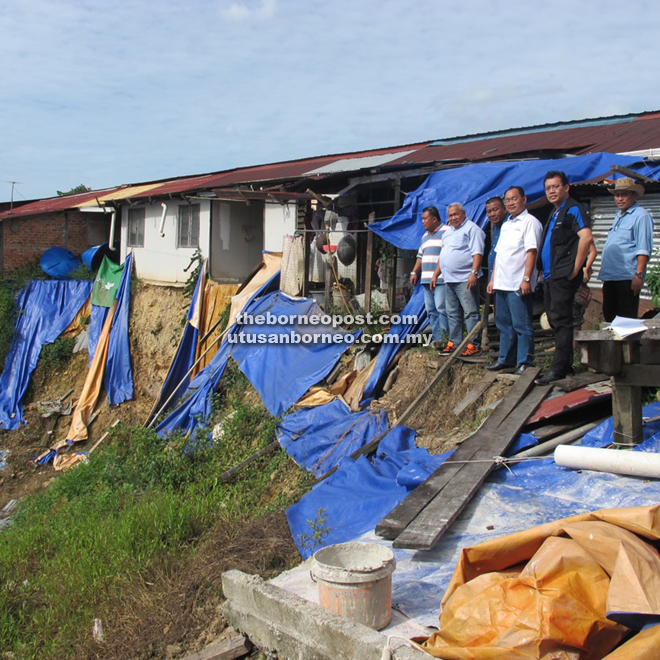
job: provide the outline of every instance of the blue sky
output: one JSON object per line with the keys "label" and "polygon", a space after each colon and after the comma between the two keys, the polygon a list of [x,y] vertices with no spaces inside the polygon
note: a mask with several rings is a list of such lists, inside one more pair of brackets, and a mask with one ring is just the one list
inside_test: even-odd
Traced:
{"label": "blue sky", "polygon": [[19,181],[15,199],[46,197],[81,183],[97,188],[324,154],[381,147],[510,127],[660,109],[660,85],[654,45],[660,32],[660,6],[656,0],[545,2],[514,0],[189,0],[185,1],[22,0],[0,4],[0,127],[0,200],[9,200],[11,180]]}

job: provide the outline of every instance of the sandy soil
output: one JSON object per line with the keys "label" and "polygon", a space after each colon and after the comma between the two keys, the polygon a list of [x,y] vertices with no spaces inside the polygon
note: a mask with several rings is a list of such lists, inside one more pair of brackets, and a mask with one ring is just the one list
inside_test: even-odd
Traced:
{"label": "sandy soil", "polygon": [[[80,450],[90,447],[118,419],[130,425],[144,423],[159,392],[172,360],[182,329],[182,323],[189,303],[183,296],[182,289],[142,284],[138,282],[134,287],[131,305],[130,339],[135,395],[135,399],[115,407],[110,407],[103,391],[97,405],[98,416],[89,428],[89,440],[79,445]],[[47,486],[58,474],[51,466],[37,467],[32,460],[41,454],[56,440],[65,439],[70,425],[71,416],[61,416],[53,429],[51,419],[42,419],[35,407],[35,402],[60,398],[72,387],[74,399],[80,394],[87,373],[88,355],[86,350],[73,355],[67,366],[60,372],[47,373],[37,367],[23,402],[26,425],[15,431],[0,430],[0,448],[7,451],[7,466],[0,471],[0,510],[12,499],[18,500]],[[52,428],[52,434],[46,438],[45,433]]]}

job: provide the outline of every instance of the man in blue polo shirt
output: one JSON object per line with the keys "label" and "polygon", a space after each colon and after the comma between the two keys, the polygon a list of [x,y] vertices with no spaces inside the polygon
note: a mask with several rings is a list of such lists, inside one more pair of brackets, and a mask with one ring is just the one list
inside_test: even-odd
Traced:
{"label": "man in blue polo shirt", "polygon": [[428,316],[433,338],[433,347],[439,350],[443,347],[449,332],[445,307],[444,280],[436,282],[433,277],[442,247],[442,240],[445,227],[442,228],[438,210],[435,206],[428,206],[422,212],[422,224],[426,232],[423,236],[415,265],[410,275],[410,283],[414,287],[419,278],[424,290],[425,308]]}
{"label": "man in blue polo shirt", "polygon": [[536,380],[536,384],[544,385],[572,374],[573,350],[573,310],[575,294],[583,279],[583,270],[593,238],[587,213],[581,205],[569,196],[570,187],[565,172],[551,171],[545,175],[544,184],[547,199],[555,208],[543,231],[537,265],[544,282],[544,299],[547,316],[555,336],[555,350],[552,364],[548,372]]}
{"label": "man in blue polo shirt", "polygon": [[603,283],[603,316],[606,321],[612,321],[616,315],[631,318],[637,318],[640,292],[644,283],[647,264],[653,249],[653,220],[648,212],[637,204],[637,199],[644,194],[644,187],[629,178],[623,178],[616,181],[614,188],[610,190],[618,210],[608,234],[602,255],[601,268],[598,277]]}
{"label": "man in blue polo shirt", "polygon": [[[448,228],[443,239],[443,246],[433,280],[444,277],[446,309],[449,325],[449,340],[440,355],[451,355],[463,338],[463,318],[468,332],[472,330],[479,321],[479,280],[484,249],[485,234],[478,226],[466,218],[466,213],[461,203],[456,202],[448,206],[447,211]],[[461,357],[475,357],[481,354],[480,339],[477,335],[467,346]]]}

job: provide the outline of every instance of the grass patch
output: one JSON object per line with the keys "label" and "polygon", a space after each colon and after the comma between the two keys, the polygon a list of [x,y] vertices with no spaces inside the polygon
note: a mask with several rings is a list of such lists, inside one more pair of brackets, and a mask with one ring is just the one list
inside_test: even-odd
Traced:
{"label": "grass patch", "polygon": [[[311,478],[291,462],[283,450],[255,464],[239,476],[240,482],[221,484],[218,475],[274,439],[275,420],[261,404],[234,401],[233,414],[224,423],[221,441],[211,443],[199,440],[193,449],[188,438],[175,434],[165,441],[148,429],[120,425],[112,431],[111,441],[88,462],[58,477],[48,490],[23,502],[13,524],[0,533],[0,650],[14,652],[16,660],[32,658],[66,658],[88,638],[94,618],[112,602],[124,600],[126,585],[155,570],[194,557],[208,530],[224,519],[228,525],[242,524],[294,502],[311,484]],[[239,375],[235,374],[230,389],[242,387]],[[228,391],[220,395],[225,403]]]}

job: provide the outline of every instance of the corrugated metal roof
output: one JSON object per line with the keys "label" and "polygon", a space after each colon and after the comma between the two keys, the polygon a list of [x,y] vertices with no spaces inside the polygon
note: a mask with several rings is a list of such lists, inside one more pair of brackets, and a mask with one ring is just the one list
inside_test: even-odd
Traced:
{"label": "corrugated metal roof", "polygon": [[41,200],[15,208],[11,211],[7,211],[0,214],[0,219],[6,219],[10,218],[62,211],[75,208],[87,202],[91,202],[95,205],[95,199],[115,189],[107,189],[100,191],[93,191],[79,194],[54,197]]}
{"label": "corrugated metal roof", "polygon": [[428,142],[411,145],[407,145],[347,154],[321,156],[299,160],[247,167],[181,179],[166,183],[159,187],[151,190],[147,196],[175,194],[184,192],[210,188],[225,187],[238,184],[285,180],[290,178],[321,176],[325,174],[310,172],[320,169],[347,158],[367,158],[387,155],[396,159],[401,158],[397,154],[412,154],[420,148],[426,146]]}
{"label": "corrugated metal roof", "polygon": [[89,200],[77,205],[82,211],[86,207],[94,206],[115,200],[123,200],[138,196],[152,189],[161,185],[161,183],[152,183],[143,185],[125,186],[114,190],[106,194],[98,195],[92,200]]}
{"label": "corrugated metal roof", "polygon": [[345,172],[381,166],[415,152],[417,150],[407,150],[409,151],[390,153],[373,156],[363,156],[339,159],[331,163],[309,171],[304,174],[308,175]]}
{"label": "corrugated metal roof", "polygon": [[660,113],[654,112],[646,115],[588,121],[514,130],[435,142],[415,152],[412,156],[393,161],[388,165],[459,160],[468,161],[494,160],[536,152],[562,152],[576,155],[604,151],[615,153],[660,147]]}
{"label": "corrugated metal roof", "polygon": [[0,214],[0,219],[62,210],[96,204],[96,198],[106,200],[132,198],[145,198],[265,182],[278,182],[304,177],[325,177],[332,174],[386,166],[388,170],[440,162],[472,162],[520,157],[542,153],[571,154],[575,155],[603,151],[619,153],[660,147],[660,110],[636,115],[624,115],[550,124],[463,136],[447,139],[358,152],[319,156],[311,158],[247,167],[162,181],[146,182],[78,195],[41,200]]}

